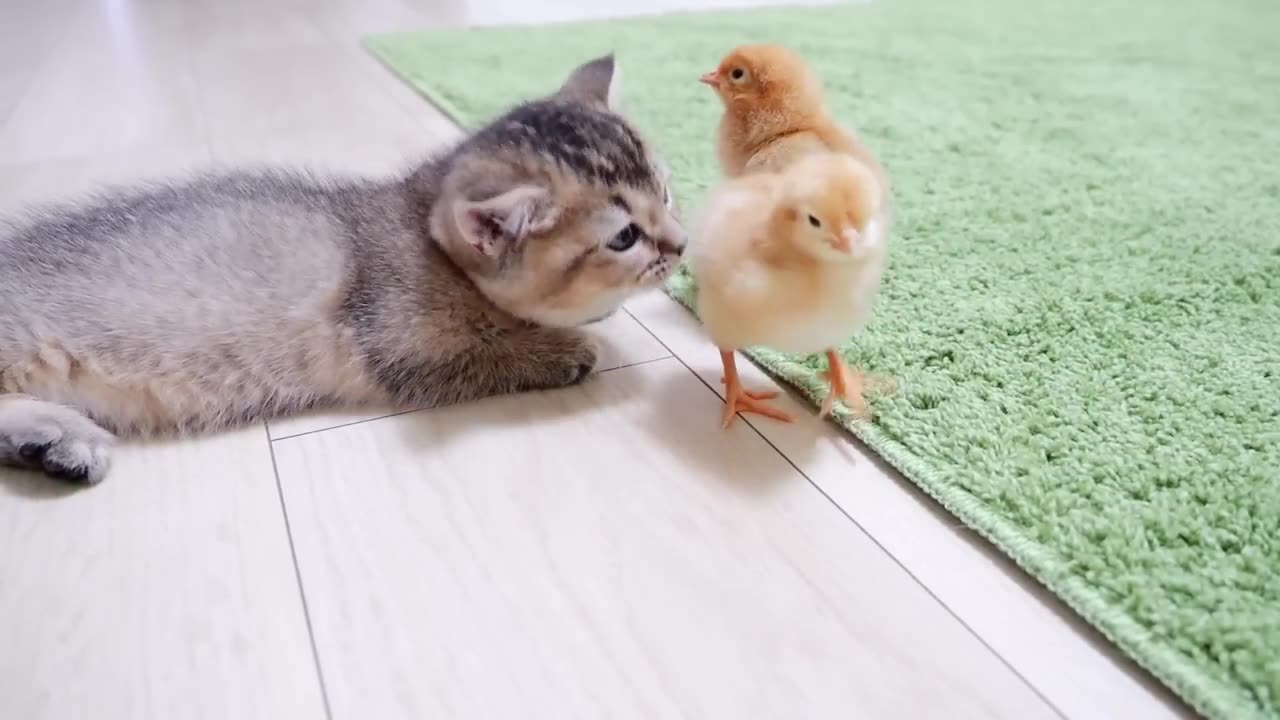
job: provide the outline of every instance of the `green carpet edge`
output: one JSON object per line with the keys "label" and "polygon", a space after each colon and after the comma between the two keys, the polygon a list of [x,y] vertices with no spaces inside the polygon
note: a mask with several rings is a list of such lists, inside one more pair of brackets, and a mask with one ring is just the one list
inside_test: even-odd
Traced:
{"label": "green carpet edge", "polygon": [[[966,493],[951,489],[935,470],[875,426],[857,422],[847,410],[837,406],[832,418],[968,527],[988,541],[1122,651],[1124,655],[1152,675],[1202,716],[1225,720],[1269,720],[1249,698],[1203,673],[1176,651],[1156,641],[1141,625],[1109,606],[1091,587],[1062,573],[1062,562],[1012,524]],[[473,126],[474,120],[461,111],[426,77],[407,77],[397,66],[393,38],[428,35],[438,30],[368,34],[361,39],[361,45],[394,75],[464,129]],[[777,352],[761,347],[741,351],[766,373],[798,390],[816,409],[822,403],[815,372]],[[688,284],[681,285],[679,273],[664,291],[697,318]],[[717,15],[727,11],[712,11],[690,15]]]}

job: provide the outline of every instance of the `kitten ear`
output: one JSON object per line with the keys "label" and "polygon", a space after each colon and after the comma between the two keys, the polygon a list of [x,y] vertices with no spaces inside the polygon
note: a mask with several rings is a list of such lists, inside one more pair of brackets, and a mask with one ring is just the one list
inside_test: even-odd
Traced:
{"label": "kitten ear", "polygon": [[620,109],[620,93],[619,89],[620,71],[613,54],[609,54],[592,60],[575,69],[556,95],[557,97],[591,103],[598,103],[616,112]]}
{"label": "kitten ear", "polygon": [[456,224],[461,238],[470,249],[488,261],[496,261],[507,251],[517,247],[533,234],[549,230],[559,217],[550,194],[543,188],[531,185],[522,185],[490,198],[478,201],[464,201],[457,204],[454,210]]}
{"label": "kitten ear", "polygon": [[673,175],[673,171],[669,163],[668,163],[661,157],[655,157],[654,162],[660,179],[665,183],[669,183]]}

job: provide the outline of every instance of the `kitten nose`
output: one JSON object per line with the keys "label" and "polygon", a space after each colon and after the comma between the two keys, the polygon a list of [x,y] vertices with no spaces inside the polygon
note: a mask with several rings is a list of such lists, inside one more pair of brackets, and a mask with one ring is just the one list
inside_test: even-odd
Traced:
{"label": "kitten nose", "polygon": [[659,250],[664,254],[674,254],[678,256],[682,254],[687,245],[687,234],[682,232],[675,235],[665,236],[658,243]]}

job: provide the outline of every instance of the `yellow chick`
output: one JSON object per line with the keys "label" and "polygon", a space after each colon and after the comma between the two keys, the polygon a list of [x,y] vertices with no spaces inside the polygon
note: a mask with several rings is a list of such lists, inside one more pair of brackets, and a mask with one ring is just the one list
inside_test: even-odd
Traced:
{"label": "yellow chick", "polygon": [[877,159],[852,131],[843,127],[831,116],[826,107],[822,82],[815,72],[793,51],[779,44],[741,45],[725,55],[716,70],[702,75],[700,81],[714,88],[724,107],[717,134],[717,153],[724,173],[728,178],[754,172],[780,171],[800,157],[816,152],[836,152],[851,155],[871,169],[884,192],[888,192],[887,176]]}
{"label": "yellow chick", "polygon": [[861,376],[850,371],[835,348],[861,327],[869,316],[887,256],[887,233],[882,221],[884,194],[873,170],[849,155],[822,153],[803,157],[782,173],[761,173],[730,180],[712,190],[701,212],[700,231],[692,252],[692,266],[699,288],[697,312],[721,352],[726,390],[723,426],[727,428],[739,412],[751,412],[790,422],[792,417],[764,402],[778,394],[746,391],[741,385],[734,362],[734,350],[757,345],[794,353],[827,352],[831,390],[820,412],[825,417],[839,396],[857,413],[865,415]]}

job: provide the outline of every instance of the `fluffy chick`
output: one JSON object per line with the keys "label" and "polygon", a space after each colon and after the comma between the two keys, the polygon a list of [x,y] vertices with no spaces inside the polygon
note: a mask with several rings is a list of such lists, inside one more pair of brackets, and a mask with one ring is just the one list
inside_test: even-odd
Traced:
{"label": "fluffy chick", "polygon": [[739,412],[751,412],[790,422],[792,417],[764,402],[778,394],[746,391],[740,383],[734,361],[734,350],[757,345],[799,354],[826,350],[831,388],[820,414],[826,416],[839,396],[857,413],[865,416],[861,377],[850,371],[834,348],[865,324],[878,291],[887,253],[887,238],[881,218],[884,194],[873,170],[849,155],[823,153],[804,156],[782,173],[759,173],[727,181],[711,192],[702,210],[699,234],[691,258],[698,285],[697,312],[721,352],[726,387],[723,426],[728,427]]}
{"label": "fluffy chick", "polygon": [[836,152],[851,155],[871,169],[884,192],[888,191],[887,177],[878,161],[855,133],[836,122],[826,108],[822,82],[814,70],[794,52],[783,46],[772,44],[738,46],[725,56],[714,71],[704,74],[699,80],[714,88],[724,107],[717,134],[717,151],[724,175],[734,177],[754,172],[780,171],[800,157],[816,152]]}

